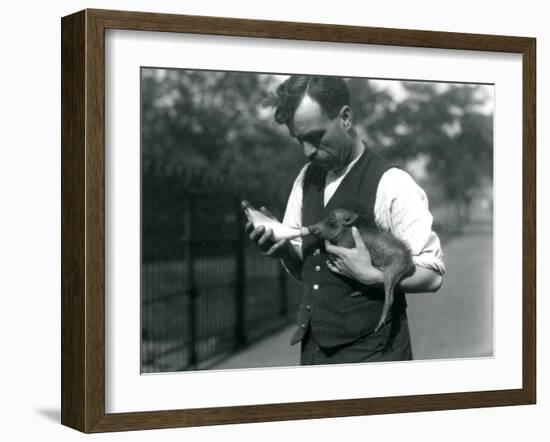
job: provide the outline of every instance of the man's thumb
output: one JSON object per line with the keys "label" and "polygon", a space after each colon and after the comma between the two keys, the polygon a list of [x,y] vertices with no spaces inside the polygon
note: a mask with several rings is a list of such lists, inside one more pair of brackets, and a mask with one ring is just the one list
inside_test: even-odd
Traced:
{"label": "man's thumb", "polygon": [[365,244],[360,234],[358,229],[354,226],[352,226],[351,231],[352,231],[352,235],[354,239],[356,247],[357,248],[367,249],[366,248]]}

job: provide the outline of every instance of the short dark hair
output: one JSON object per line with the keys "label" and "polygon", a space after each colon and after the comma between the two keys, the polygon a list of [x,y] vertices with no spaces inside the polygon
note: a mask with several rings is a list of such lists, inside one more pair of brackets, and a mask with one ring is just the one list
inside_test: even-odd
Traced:
{"label": "short dark hair", "polygon": [[335,118],[342,107],[350,104],[350,97],[349,90],[344,80],[340,77],[318,76],[311,76],[293,75],[279,85],[269,101],[269,105],[275,107],[275,121],[280,124],[286,124],[292,131],[294,114],[303,97],[307,94],[319,104],[321,108],[330,119]]}

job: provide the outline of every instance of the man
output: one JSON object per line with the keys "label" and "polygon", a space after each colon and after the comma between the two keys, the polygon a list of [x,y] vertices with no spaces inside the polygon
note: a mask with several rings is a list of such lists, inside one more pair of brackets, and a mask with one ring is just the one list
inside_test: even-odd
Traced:
{"label": "man", "polygon": [[301,365],[359,362],[409,360],[412,356],[404,293],[437,291],[441,285],[445,269],[438,237],[431,229],[432,220],[425,193],[406,172],[394,167],[366,146],[353,128],[353,114],[349,102],[349,92],[344,80],[334,77],[292,76],[278,87],[273,99],[276,122],[287,125],[291,135],[298,140],[308,161],[295,180],[287,205],[283,223],[296,227],[312,224],[324,218],[331,209],[340,208],[353,210],[365,216],[371,227],[390,232],[409,246],[416,268],[412,275],[402,279],[396,288],[395,299],[389,320],[380,330],[374,333],[384,301],[382,272],[371,265],[370,255],[357,230],[353,230],[356,248],[348,249],[321,242],[313,236],[297,240],[273,242],[271,231],[261,227],[253,229],[249,222],[246,227],[251,239],[256,242],[265,255],[281,259],[284,266],[292,275],[303,282],[304,292],[298,316],[299,326],[291,341],[292,345],[301,341]]}

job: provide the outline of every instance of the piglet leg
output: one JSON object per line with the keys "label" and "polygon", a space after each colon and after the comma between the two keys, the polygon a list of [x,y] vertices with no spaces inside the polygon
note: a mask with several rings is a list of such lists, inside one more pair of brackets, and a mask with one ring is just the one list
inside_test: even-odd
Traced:
{"label": "piglet leg", "polygon": [[412,271],[414,271],[414,265],[404,256],[405,260],[397,260],[384,270],[384,280],[385,298],[381,316],[378,324],[375,329],[376,333],[386,322],[388,314],[394,302],[394,288],[404,275],[408,274]]}
{"label": "piglet leg", "polygon": [[375,329],[376,333],[386,322],[389,311],[393,304],[394,298],[394,288],[397,282],[398,275],[395,271],[395,269],[388,268],[384,273],[384,282],[385,296],[384,303],[380,319],[378,324]]}

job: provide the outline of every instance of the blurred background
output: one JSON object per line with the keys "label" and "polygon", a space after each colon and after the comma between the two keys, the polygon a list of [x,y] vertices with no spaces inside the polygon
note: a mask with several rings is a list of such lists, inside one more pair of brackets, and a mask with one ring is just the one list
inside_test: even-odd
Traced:
{"label": "blurred background", "polygon": [[[301,293],[300,285],[288,276],[278,261],[263,257],[247,238],[239,203],[244,197],[257,206],[265,205],[282,220],[287,197],[295,177],[305,162],[300,145],[288,135],[288,129],[273,122],[273,110],[264,104],[268,96],[287,76],[260,74],[148,68],[141,68],[142,163],[141,205],[142,251],[141,284],[141,373],[152,373],[202,369],[217,369],[299,365],[299,346],[289,346]],[[363,138],[389,160],[407,170],[426,191],[434,219],[434,229],[442,240],[447,270],[444,285],[438,293],[407,295],[414,358],[423,359],[492,356],[493,349],[492,234],[493,109],[494,89],[492,85],[479,85],[350,78],[346,80],[351,92],[354,121]]]}

